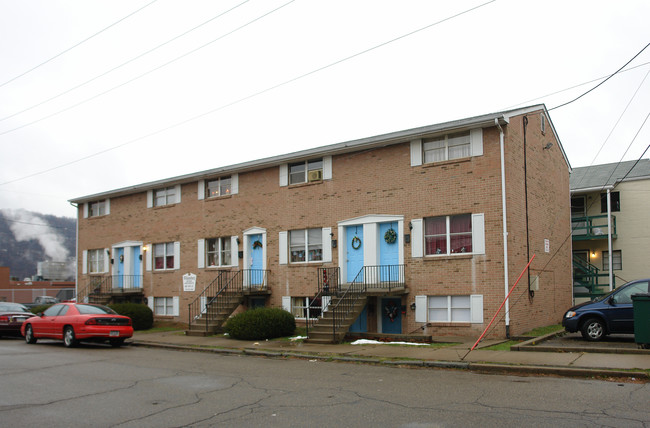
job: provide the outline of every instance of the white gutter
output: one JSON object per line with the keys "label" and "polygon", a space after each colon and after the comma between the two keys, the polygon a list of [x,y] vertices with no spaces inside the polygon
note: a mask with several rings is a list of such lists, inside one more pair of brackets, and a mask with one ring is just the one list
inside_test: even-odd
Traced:
{"label": "white gutter", "polygon": [[609,277],[609,291],[613,291],[613,262],[612,239],[612,229],[611,206],[611,193],[610,189],[607,189],[607,211],[608,233],[608,255]]}
{"label": "white gutter", "polygon": [[573,195],[576,194],[578,195],[595,192],[600,192],[605,189],[610,190],[614,188],[614,185],[606,185],[602,186],[598,186],[589,188],[587,188],[574,189],[569,192]]}
{"label": "white gutter", "polygon": [[504,132],[497,118],[495,120],[495,124],[498,128],[500,133],[501,181],[502,196],[503,228],[504,276],[504,283],[506,300],[505,301],[505,317],[506,333],[509,337],[509,327],[510,323],[509,308],[509,300],[508,296],[509,292],[508,261],[508,249],[507,240],[508,234],[507,227],[506,204],[505,156],[504,151]]}

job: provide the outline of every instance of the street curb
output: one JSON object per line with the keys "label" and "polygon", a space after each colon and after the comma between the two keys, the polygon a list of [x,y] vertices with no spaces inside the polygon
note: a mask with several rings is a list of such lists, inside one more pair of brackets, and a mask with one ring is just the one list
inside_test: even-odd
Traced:
{"label": "street curb", "polygon": [[613,354],[635,354],[637,355],[650,354],[650,349],[618,348],[594,347],[582,347],[560,346],[540,346],[539,344],[566,333],[562,330],[557,332],[551,333],[538,337],[533,338],[524,342],[511,346],[511,351],[524,351],[542,352],[565,353],[590,353]]}
{"label": "street curb", "polygon": [[519,344],[513,345],[511,347],[511,351],[523,351],[527,350],[538,349],[538,347],[533,348],[533,346],[551,339],[564,333],[564,330],[551,333],[541,336],[532,338]]}
{"label": "street curb", "polygon": [[594,378],[614,377],[615,378],[632,378],[642,380],[648,380],[650,377],[647,372],[633,371],[627,371],[593,368],[575,368],[551,366],[510,365],[490,363],[470,363],[469,369],[477,372],[511,374],[542,375],[555,375],[565,377]]}
{"label": "street curb", "polygon": [[390,360],[378,358],[368,358],[332,355],[298,353],[294,352],[282,352],[266,350],[223,348],[214,348],[195,346],[174,345],[154,342],[132,341],[129,345],[172,350],[230,355],[246,355],[273,358],[295,358],[313,361],[333,361],[390,366],[395,367],[416,367],[466,370],[477,373],[519,375],[552,375],[564,377],[591,378],[602,378],[606,377],[650,380],[650,376],[647,372],[633,371],[625,371],[595,368],[574,368],[551,366],[518,365],[491,363],[478,363],[447,361],[413,360]]}

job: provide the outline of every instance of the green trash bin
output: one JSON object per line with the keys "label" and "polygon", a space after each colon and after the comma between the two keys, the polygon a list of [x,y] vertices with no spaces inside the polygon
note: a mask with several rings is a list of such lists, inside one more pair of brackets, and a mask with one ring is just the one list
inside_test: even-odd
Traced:
{"label": "green trash bin", "polygon": [[635,341],[641,347],[646,349],[650,347],[650,294],[636,294],[632,295],[634,319],[634,331]]}

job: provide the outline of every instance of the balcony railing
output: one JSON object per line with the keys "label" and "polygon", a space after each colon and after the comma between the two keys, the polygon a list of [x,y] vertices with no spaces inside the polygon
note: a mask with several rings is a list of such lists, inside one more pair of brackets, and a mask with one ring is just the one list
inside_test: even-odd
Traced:
{"label": "balcony railing", "polygon": [[88,297],[94,295],[106,295],[113,296],[129,294],[143,293],[143,279],[142,275],[109,275],[107,276],[91,276],[84,291],[79,291],[77,298],[80,302],[87,300]]}
{"label": "balcony railing", "polygon": [[[607,239],[608,233],[608,228],[607,215],[599,215],[595,216],[572,217],[572,240]],[[612,237],[616,239],[616,217],[612,215]]]}

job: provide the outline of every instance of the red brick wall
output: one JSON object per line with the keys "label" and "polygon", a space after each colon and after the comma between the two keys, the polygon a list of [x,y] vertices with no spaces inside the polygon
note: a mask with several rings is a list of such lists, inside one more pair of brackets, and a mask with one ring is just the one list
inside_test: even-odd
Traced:
{"label": "red brick wall", "polygon": [[[410,220],[433,216],[469,213],[485,213],[486,255],[412,259],[410,243],[404,245],[404,259],[408,292],[401,301],[407,306],[414,302],[416,295],[459,295],[480,294],[484,295],[484,317],[486,325],[504,297],[499,132],[493,127],[484,129],[483,145],[484,155],[458,161],[410,167],[410,141],[381,148],[334,156],[332,165],[333,179],[316,184],[279,187],[279,167],[239,174],[239,194],[210,200],[197,200],[197,182],[182,185],[182,203],[158,208],[146,208],[146,192],[111,199],[111,214],[103,217],[84,219],[82,206],[79,211],[79,250],[110,247],[121,241],[142,241],[146,244],[176,241],[181,243],[180,271],[144,272],[145,295],[163,297],[180,296],[180,322],[187,320],[187,306],[216,275],[215,269],[197,269],[197,239],[236,235],[240,237],[239,251],[243,250],[243,231],[254,226],[267,229],[266,266],[271,272],[269,282],[272,292],[267,304],[280,307],[283,296],[313,296],[317,290],[316,266],[334,267],[339,265],[337,249],[332,249],[332,264],[279,265],[278,235],[280,231],[310,228],[330,227],[338,241],[337,222],[369,214],[404,215],[405,234]],[[526,296],[511,308],[511,330],[513,334],[557,321],[556,316],[570,301],[570,248],[566,247],[547,265],[550,255],[543,254],[543,238],[550,237],[552,255],[569,231],[569,197],[568,170],[556,143],[552,150],[542,150],[540,144],[553,136],[533,136],[534,115],[529,115],[528,151],[529,203],[532,253],[538,253],[534,268],[536,272],[544,268],[540,290],[530,302]],[[506,131],[510,275],[512,283],[525,264],[523,181],[520,118],[513,118]],[[485,325],[436,325],[425,328],[426,333],[436,335],[475,335],[481,332]],[[189,272],[197,274],[197,293],[184,293],[181,276]],[[419,330],[422,324],[414,322],[414,312],[408,308],[402,322],[404,334]],[[504,321],[499,321],[492,335],[505,335]],[[87,280],[80,277],[80,288]]]}

